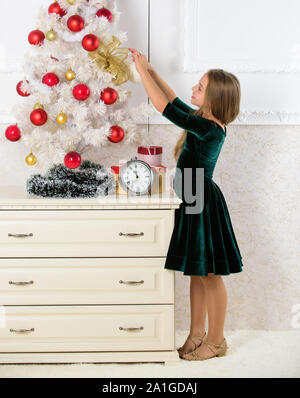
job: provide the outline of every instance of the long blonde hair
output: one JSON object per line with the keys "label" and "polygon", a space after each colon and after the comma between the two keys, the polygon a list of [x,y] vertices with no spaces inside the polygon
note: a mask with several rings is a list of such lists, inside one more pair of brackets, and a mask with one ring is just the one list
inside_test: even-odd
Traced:
{"label": "long blonde hair", "polygon": [[[240,111],[241,90],[239,81],[237,77],[231,73],[227,72],[222,69],[210,69],[206,74],[208,78],[208,83],[206,89],[204,103],[201,107],[191,114],[203,116],[204,109],[210,109],[211,114],[223,124],[226,126],[236,119]],[[176,144],[173,151],[174,158],[177,161],[182,151],[186,137],[188,131],[183,131]]]}

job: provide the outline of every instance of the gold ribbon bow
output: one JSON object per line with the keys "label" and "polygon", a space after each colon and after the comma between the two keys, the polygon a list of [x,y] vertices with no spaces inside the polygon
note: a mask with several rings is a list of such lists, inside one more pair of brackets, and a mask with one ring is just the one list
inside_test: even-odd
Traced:
{"label": "gold ribbon bow", "polygon": [[121,43],[117,37],[113,36],[113,41],[106,46],[101,39],[99,47],[96,51],[89,52],[89,55],[94,61],[97,65],[99,69],[104,69],[110,73],[114,76],[113,81],[114,85],[120,85],[126,82],[130,79],[130,71],[127,65],[123,62],[128,56],[128,48],[118,48]]}

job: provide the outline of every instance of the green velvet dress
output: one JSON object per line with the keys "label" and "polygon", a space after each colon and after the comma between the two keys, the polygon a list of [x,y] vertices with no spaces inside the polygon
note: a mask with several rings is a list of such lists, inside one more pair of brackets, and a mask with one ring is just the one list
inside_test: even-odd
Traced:
{"label": "green velvet dress", "polygon": [[[175,210],[175,222],[164,267],[169,270],[180,271],[187,275],[207,276],[209,272],[218,275],[226,275],[243,271],[242,259],[229,214],[225,199],[219,187],[213,180],[213,172],[224,142],[226,134],[220,125],[206,118],[192,114],[195,110],[187,105],[177,97],[172,103],[168,103],[162,114],[166,118],[179,127],[187,131],[184,147],[178,159],[173,185],[175,192],[182,201],[179,208]],[[184,168],[191,168],[192,178],[192,195],[197,194],[196,181],[196,168],[201,168],[204,178],[201,175],[202,204],[198,211],[190,215],[186,210],[187,206],[196,206],[195,198],[193,203],[185,196],[184,183]]]}

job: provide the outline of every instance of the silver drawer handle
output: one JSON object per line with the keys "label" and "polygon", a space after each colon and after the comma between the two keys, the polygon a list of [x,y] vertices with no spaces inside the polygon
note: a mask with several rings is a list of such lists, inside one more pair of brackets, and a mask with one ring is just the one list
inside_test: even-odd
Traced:
{"label": "silver drawer handle", "polygon": [[14,234],[8,233],[8,236],[11,237],[16,237],[20,238],[18,237],[22,238],[25,237],[29,237],[33,236],[33,233],[25,234]]}
{"label": "silver drawer handle", "polygon": [[11,327],[10,332],[21,333],[33,332],[34,330],[34,328],[28,329],[12,329]]}
{"label": "silver drawer handle", "polygon": [[21,285],[19,286],[34,284],[34,281],[30,280],[32,281],[25,282],[21,282],[23,281],[19,282],[9,281],[9,284],[16,285]]}
{"label": "silver drawer handle", "polygon": [[142,325],[141,327],[137,328],[139,327],[133,328],[135,327],[129,328],[127,328],[119,327],[119,330],[130,331],[143,330],[144,328]]}
{"label": "silver drawer handle", "polygon": [[144,234],[143,232],[137,233],[124,233],[120,232],[119,235],[122,236],[143,236]]}
{"label": "silver drawer handle", "polygon": [[138,281],[126,281],[120,280],[119,283],[122,284],[130,284],[128,285],[137,284],[143,284],[144,282],[144,280]]}

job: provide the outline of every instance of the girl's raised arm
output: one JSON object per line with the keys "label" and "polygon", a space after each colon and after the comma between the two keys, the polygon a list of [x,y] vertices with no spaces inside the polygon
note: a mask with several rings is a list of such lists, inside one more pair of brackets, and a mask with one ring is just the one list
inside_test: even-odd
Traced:
{"label": "girl's raised arm", "polygon": [[176,95],[176,94],[172,89],[160,76],[152,66],[149,68],[149,72],[157,84],[165,94],[170,102],[173,102],[177,96]]}

